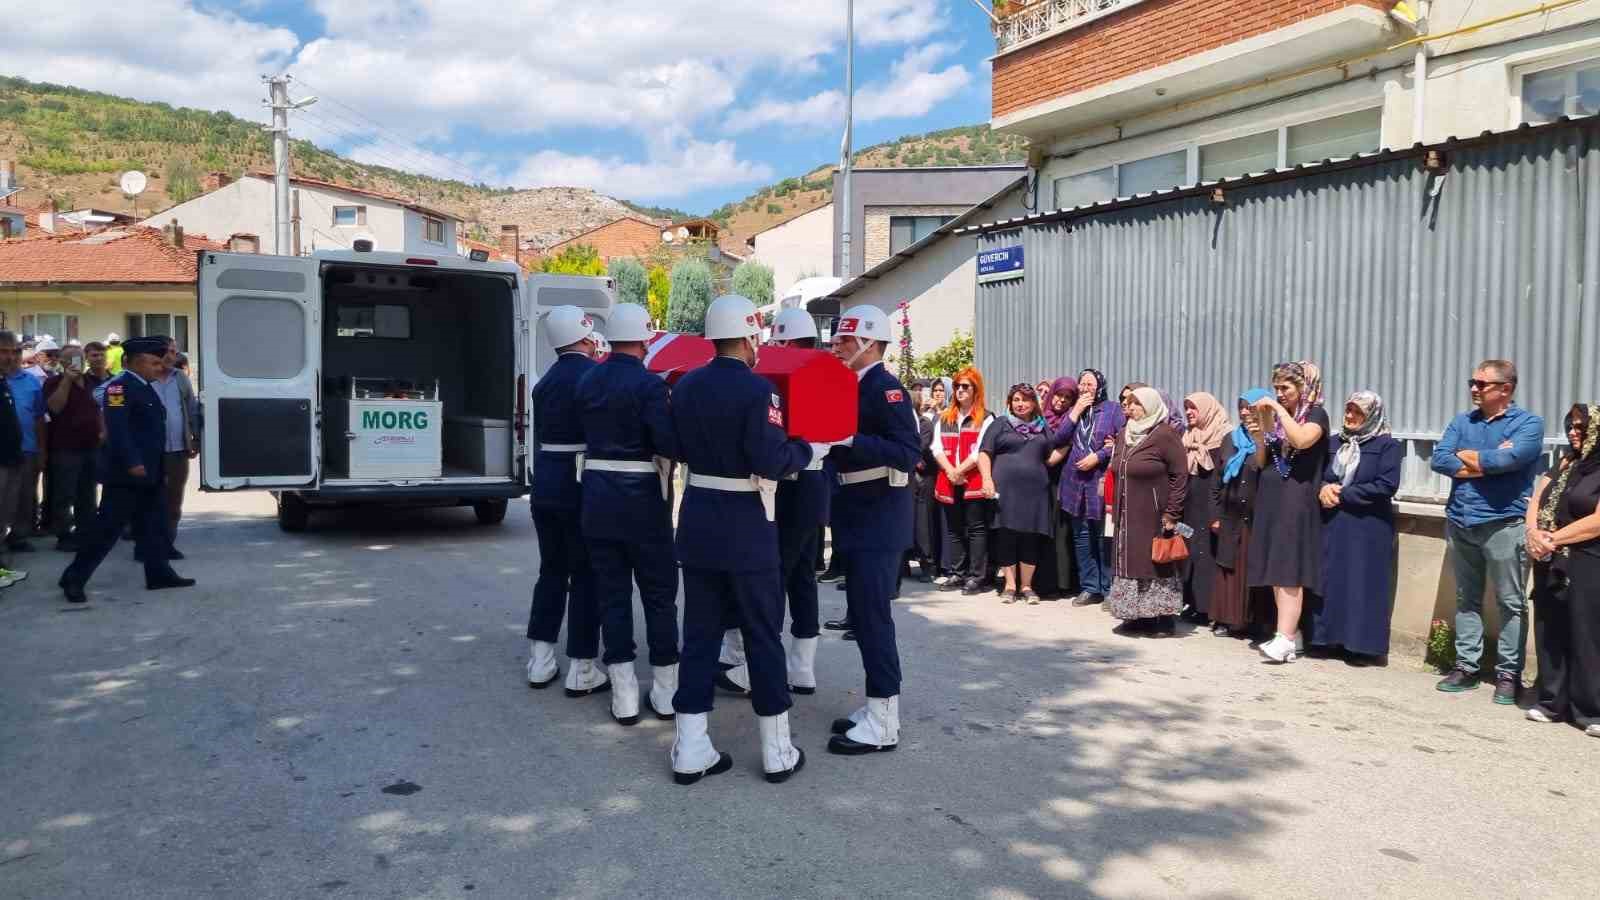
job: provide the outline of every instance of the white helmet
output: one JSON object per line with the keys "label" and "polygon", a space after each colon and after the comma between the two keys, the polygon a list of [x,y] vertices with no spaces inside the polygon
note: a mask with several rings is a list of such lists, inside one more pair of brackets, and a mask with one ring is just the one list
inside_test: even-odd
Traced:
{"label": "white helmet", "polygon": [[620,303],[613,310],[607,325],[607,336],[611,342],[646,342],[652,339],[655,333],[651,325],[648,310],[643,306],[633,303]]}
{"label": "white helmet", "polygon": [[852,336],[862,339],[888,342],[892,340],[889,316],[880,308],[870,305],[858,305],[845,311],[840,318],[834,331],[835,336]]}
{"label": "white helmet", "polygon": [[752,301],[740,295],[731,294],[719,297],[710,304],[705,315],[704,337],[709,340],[747,338],[759,335],[761,329],[760,318]]}
{"label": "white helmet", "polygon": [[819,337],[814,318],[803,309],[796,307],[788,307],[780,311],[774,321],[771,336],[773,340],[790,341]]}
{"label": "white helmet", "polygon": [[42,337],[38,342],[35,348],[36,352],[59,351],[60,347],[48,333]]}
{"label": "white helmet", "polygon": [[120,335],[115,332],[111,332],[107,335],[105,343],[110,344],[120,342]]}
{"label": "white helmet", "polygon": [[595,323],[592,317],[577,306],[563,305],[551,309],[546,318],[546,333],[553,348],[558,349],[570,346],[593,336],[595,329]]}

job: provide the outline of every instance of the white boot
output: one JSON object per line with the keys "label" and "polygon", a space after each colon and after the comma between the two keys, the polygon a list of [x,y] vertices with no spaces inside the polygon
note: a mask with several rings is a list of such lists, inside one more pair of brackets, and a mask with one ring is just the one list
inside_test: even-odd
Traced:
{"label": "white boot", "polygon": [[865,717],[843,735],[834,737],[829,744],[830,752],[846,755],[854,755],[882,751],[891,751],[897,747],[899,729],[898,696],[887,698],[868,698]]}
{"label": "white boot", "polygon": [[639,702],[640,693],[633,662],[611,664],[608,669],[612,686],[611,711],[614,718],[618,723],[627,726],[635,725],[640,719]]}
{"label": "white boot", "polygon": [[653,683],[649,695],[649,702],[653,712],[659,719],[670,719],[674,717],[673,699],[677,690],[678,678],[678,664],[653,668]]}
{"label": "white boot", "polygon": [[559,677],[560,673],[556,655],[556,649],[553,643],[535,640],[530,640],[530,656],[526,671],[528,683],[531,688],[541,689],[549,686]]}
{"label": "white boot", "polygon": [[835,719],[832,724],[831,731],[833,735],[844,735],[867,717],[867,707],[863,705],[844,718]]}
{"label": "white boot", "polygon": [[793,693],[810,695],[815,693],[816,683],[814,668],[818,638],[793,638],[787,657],[788,682]]}
{"label": "white boot", "polygon": [[772,716],[758,718],[762,746],[764,772],[769,783],[782,783],[804,766],[804,753],[792,744],[787,712]]}
{"label": "white boot", "polygon": [[719,657],[719,663],[731,667],[736,667],[745,664],[746,660],[742,632],[737,627],[725,631]]}
{"label": "white boot", "polygon": [[685,785],[693,784],[706,775],[720,774],[729,770],[732,764],[731,757],[718,751],[712,743],[707,730],[709,716],[704,713],[677,713],[675,720],[675,736],[670,755],[675,782]]}
{"label": "white boot", "polygon": [[714,680],[717,687],[734,694],[745,696],[750,695],[750,678],[747,664],[741,664],[736,667],[717,673]]}
{"label": "white boot", "polygon": [[605,672],[596,664],[594,659],[571,659],[568,676],[565,683],[565,692],[568,697],[580,697],[610,689],[610,684]]}

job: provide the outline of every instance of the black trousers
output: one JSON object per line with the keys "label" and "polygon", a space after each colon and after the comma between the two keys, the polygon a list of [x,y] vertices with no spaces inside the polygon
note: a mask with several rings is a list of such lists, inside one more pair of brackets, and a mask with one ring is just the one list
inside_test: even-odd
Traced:
{"label": "black trousers", "polygon": [[679,662],[677,594],[679,575],[671,543],[645,544],[605,540],[589,540],[587,547],[597,595],[600,599],[605,650],[603,660],[606,665],[633,662],[636,658],[633,617],[633,585],[637,582],[645,621],[650,664],[654,667],[673,665]]}
{"label": "black trousers", "polygon": [[105,558],[116,545],[124,529],[131,524],[135,538],[137,555],[143,560],[147,582],[158,580],[175,575],[167,559],[169,547],[166,533],[164,497],[161,484],[135,487],[107,484],[104,489],[92,532],[62,576],[63,582],[85,585]]}
{"label": "black trousers", "polygon": [[1023,532],[997,528],[992,533],[993,557],[996,565],[1002,568],[1023,564],[1038,566],[1046,555],[1048,540],[1046,536],[1030,532]]}
{"label": "black trousers", "polygon": [[1581,728],[1600,723],[1600,608],[1595,601],[1600,592],[1600,561],[1581,551],[1573,551],[1570,558],[1559,560],[1561,574],[1552,577],[1552,564],[1539,564],[1534,567],[1533,607],[1538,671],[1536,686],[1539,706],[1555,717],[1567,719]]}
{"label": "black trousers", "polygon": [[945,519],[955,557],[947,567],[955,574],[964,579],[977,579],[987,583],[993,575],[989,554],[989,532],[994,513],[993,501],[985,499],[959,499],[945,507]]}
{"label": "black trousers", "polygon": [[567,655],[574,659],[593,659],[599,656],[600,615],[593,573],[581,535],[579,511],[534,507],[533,516],[540,553],[540,571],[534,588],[527,634],[528,639],[554,643],[559,636],[564,615],[568,616]]}
{"label": "black trousers", "polygon": [[779,528],[780,573],[791,619],[791,634],[797,638],[812,638],[820,635],[818,590],[813,562],[821,539],[821,532],[811,528],[789,529]]}
{"label": "black trousers", "polygon": [[898,574],[902,553],[893,551],[849,550],[844,553],[847,602],[865,672],[866,697],[882,699],[897,696],[901,688],[901,673],[891,602],[897,591]]}
{"label": "black trousers", "polygon": [[771,569],[749,572],[739,572],[686,568],[682,572],[684,595],[683,647],[679,671],[679,685],[672,704],[678,713],[707,713],[712,711],[715,679],[725,626],[727,621],[737,621],[741,630],[748,667],[754,711],[762,718],[786,712],[792,704],[787,679],[787,668],[780,635],[783,616],[783,601],[777,572]]}

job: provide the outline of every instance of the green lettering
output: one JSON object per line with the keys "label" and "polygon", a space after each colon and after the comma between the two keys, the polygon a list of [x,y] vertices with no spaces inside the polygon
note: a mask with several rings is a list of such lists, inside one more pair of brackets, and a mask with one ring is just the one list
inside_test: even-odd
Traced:
{"label": "green lettering", "polygon": [[397,424],[397,417],[395,412],[391,410],[386,410],[382,413],[381,420],[381,426],[385,429],[394,429]]}
{"label": "green lettering", "polygon": [[409,411],[401,411],[397,417],[397,426],[402,429],[410,429],[412,426],[412,413]]}
{"label": "green lettering", "polygon": [[413,414],[416,429],[425,431],[428,427],[427,420],[427,413],[424,411],[418,411]]}
{"label": "green lettering", "polygon": [[378,428],[380,424],[379,412],[375,410],[363,410],[362,417],[361,427],[368,430]]}

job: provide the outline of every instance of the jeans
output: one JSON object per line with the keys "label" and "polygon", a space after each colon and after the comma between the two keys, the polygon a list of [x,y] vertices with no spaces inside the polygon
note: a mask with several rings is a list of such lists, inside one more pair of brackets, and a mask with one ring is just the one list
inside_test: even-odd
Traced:
{"label": "jeans", "polygon": [[1103,520],[1074,516],[1070,518],[1081,591],[1104,598],[1109,593],[1111,578],[1106,542],[1103,537]]}
{"label": "jeans", "polygon": [[1481,613],[1486,579],[1498,605],[1501,624],[1497,647],[1497,674],[1520,676],[1523,669],[1523,651],[1526,635],[1525,563],[1526,555],[1524,525],[1519,518],[1467,527],[1447,522],[1447,538],[1454,562],[1457,608],[1455,619],[1457,667],[1471,674],[1479,673],[1484,643],[1484,630]]}
{"label": "jeans", "polygon": [[93,530],[96,517],[96,463],[97,451],[57,449],[50,452],[48,457],[49,477],[47,494],[51,497],[51,521],[58,540],[74,534],[81,539],[87,539]]}

